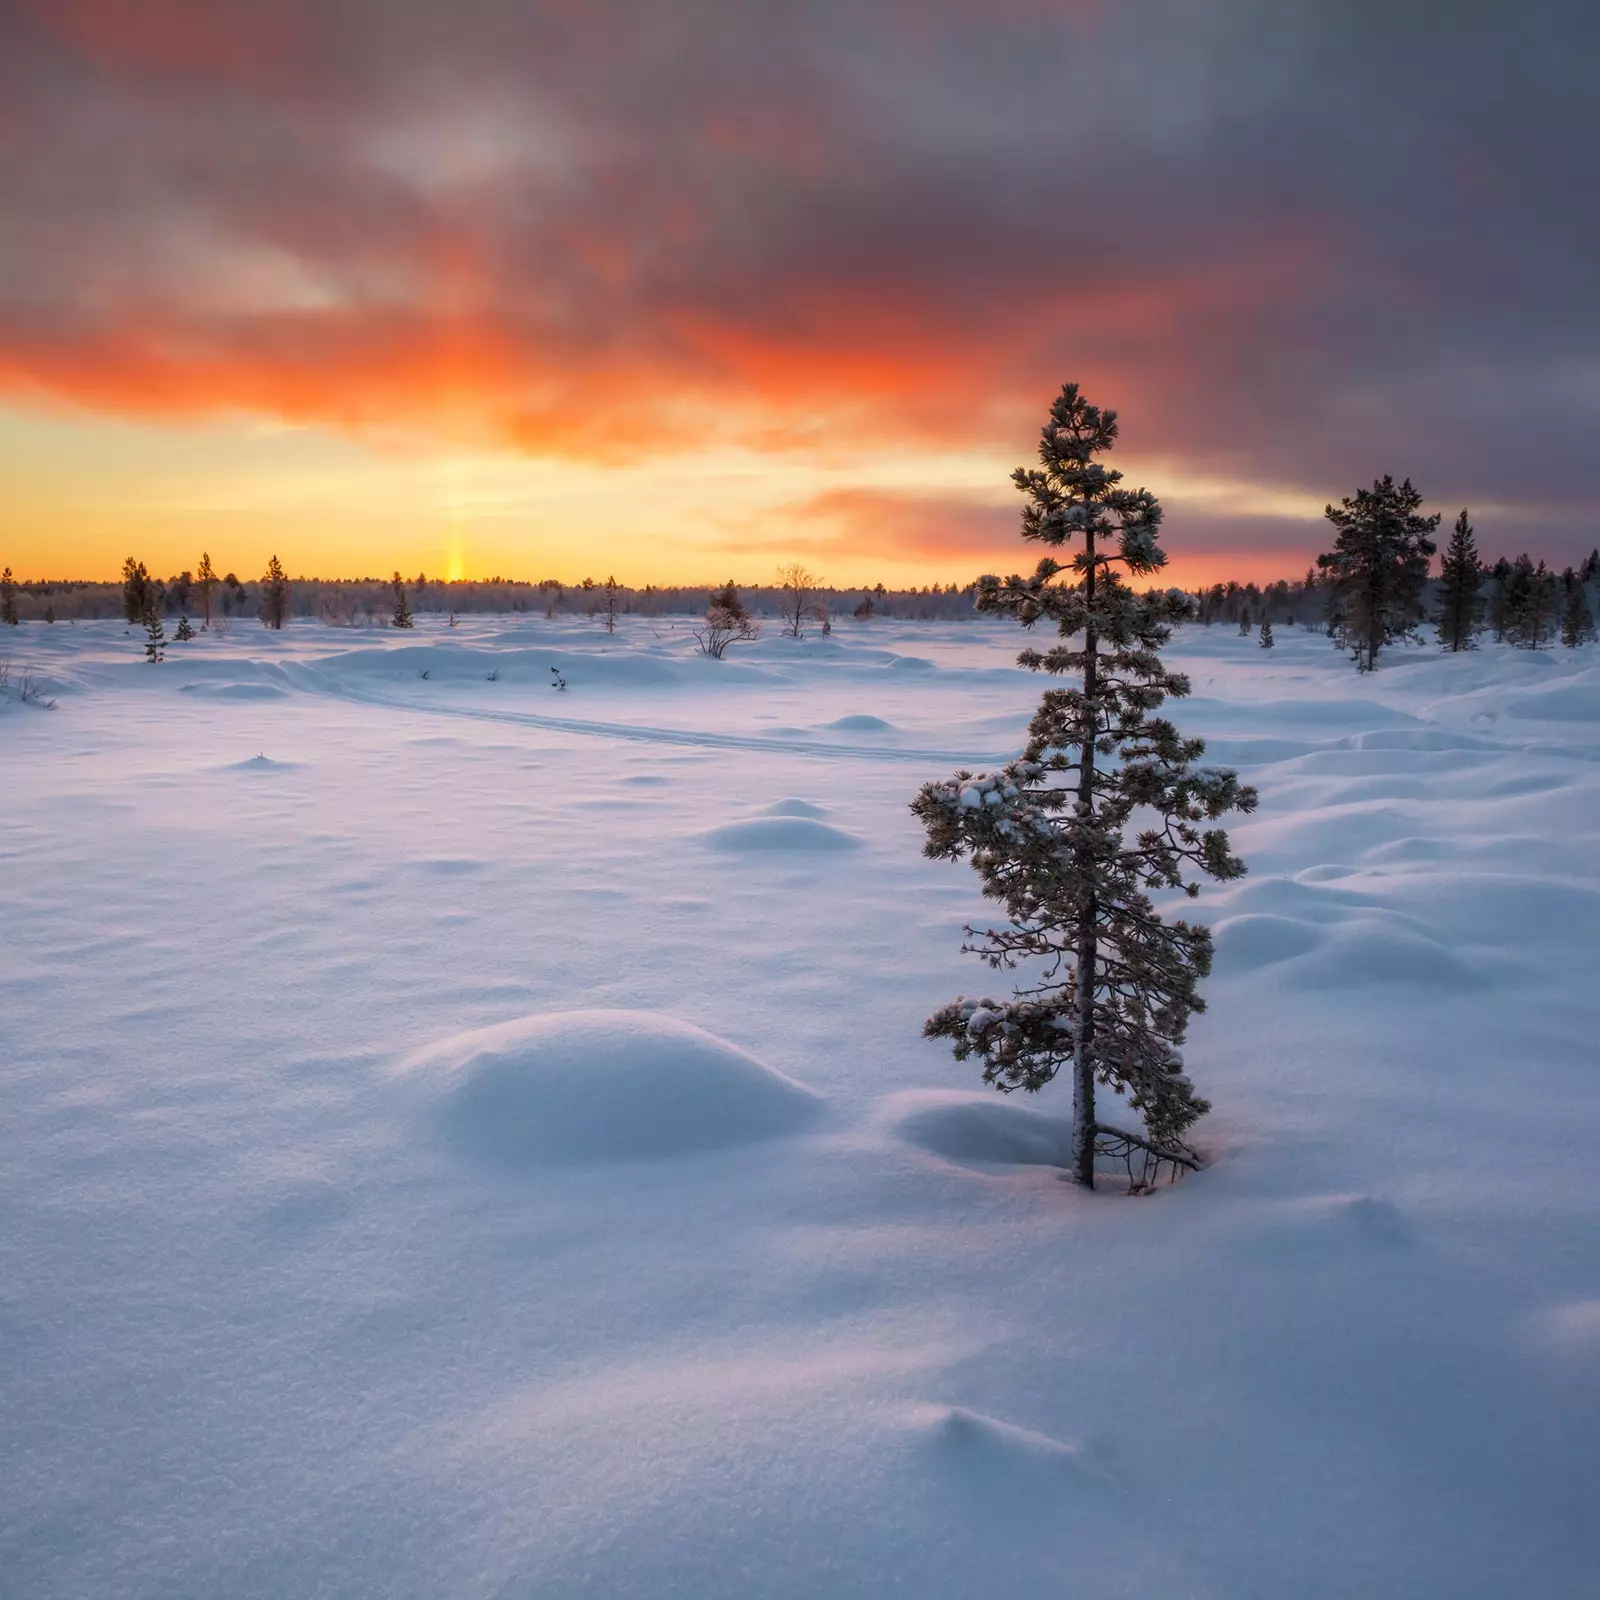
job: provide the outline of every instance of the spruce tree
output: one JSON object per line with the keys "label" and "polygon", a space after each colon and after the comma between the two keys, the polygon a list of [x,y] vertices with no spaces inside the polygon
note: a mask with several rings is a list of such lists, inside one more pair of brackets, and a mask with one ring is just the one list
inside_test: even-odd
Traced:
{"label": "spruce tree", "polygon": [[259,607],[259,617],[264,626],[277,630],[282,629],[288,616],[290,593],[290,584],[275,552],[270,558],[268,568],[262,580]]}
{"label": "spruce tree", "polygon": [[1578,572],[1578,578],[1581,583],[1588,583],[1600,575],[1600,549],[1592,549],[1590,553],[1584,560]]}
{"label": "spruce tree", "polygon": [[0,625],[18,626],[20,620],[15,598],[16,588],[11,569],[8,565],[0,574]]}
{"label": "spruce tree", "polygon": [[398,629],[413,629],[414,623],[404,582],[397,569],[393,575],[392,584],[394,599],[392,626]]}
{"label": "spruce tree", "polygon": [[1238,637],[1248,637],[1252,631],[1250,608],[1246,605],[1240,611],[1238,627]]}
{"label": "spruce tree", "polygon": [[[1018,664],[1071,680],[1043,694],[1021,756],[992,775],[967,772],[925,785],[911,807],[928,830],[924,853],[935,859],[970,859],[988,897],[1005,905],[1009,926],[968,931],[968,948],[997,969],[1027,968],[1010,1000],[958,999],[928,1019],[925,1034],[950,1039],[957,1059],[980,1057],[984,1080],[1003,1091],[1039,1089],[1070,1064],[1074,1089],[1072,1171],[1079,1183],[1093,1188],[1096,1150],[1144,1153],[1147,1163],[1197,1164],[1183,1137],[1208,1107],[1183,1072],[1179,1046],[1213,957],[1209,929],[1159,917],[1148,892],[1179,887],[1197,893],[1185,870],[1229,880],[1245,871],[1221,829],[1201,826],[1232,810],[1253,810],[1257,797],[1230,772],[1195,768],[1205,746],[1154,714],[1167,698],[1189,693],[1187,677],[1165,670],[1156,652],[1190,608],[1178,590],[1135,593],[1120,575],[1151,577],[1166,563],[1156,541],[1161,512],[1153,494],[1121,488],[1121,474],[1096,461],[1117,439],[1117,419],[1065,385],[1041,433],[1038,468],[1012,475],[1026,499],[1021,535],[1055,549],[1078,542],[1067,564],[1047,555],[1030,578],[980,579],[977,610],[1014,616],[1025,628],[1053,622],[1063,641],[1046,651],[1023,650]],[[1097,1121],[1096,1083],[1123,1093],[1145,1122],[1143,1135]]]}
{"label": "spruce tree", "polygon": [[187,642],[194,639],[195,635],[186,613],[180,616],[180,621],[174,636],[175,642]]}
{"label": "spruce tree", "polygon": [[1441,583],[1435,620],[1439,642],[1451,653],[1475,649],[1477,635],[1482,631],[1485,605],[1482,593],[1483,573],[1467,511],[1464,507],[1455,522],[1450,541],[1441,562]]}
{"label": "spruce tree", "polygon": [[1349,649],[1359,672],[1373,671],[1383,646],[1413,636],[1423,616],[1423,595],[1435,546],[1429,536],[1441,518],[1420,516],[1421,496],[1408,479],[1398,485],[1387,475],[1337,506],[1326,506],[1325,515],[1339,532],[1332,551],[1319,555],[1317,565],[1326,575],[1329,632],[1338,647]]}
{"label": "spruce tree", "polygon": [[1567,591],[1561,622],[1561,642],[1565,647],[1574,649],[1593,640],[1595,636],[1595,625],[1593,615],[1589,606],[1584,586],[1581,582],[1574,582]]}
{"label": "spruce tree", "polygon": [[165,645],[164,626],[159,608],[151,604],[142,619],[147,635],[145,650],[147,662],[156,663],[163,661]]}
{"label": "spruce tree", "polygon": [[1270,649],[1276,647],[1270,619],[1264,616],[1260,626],[1259,639],[1259,646],[1264,649]]}

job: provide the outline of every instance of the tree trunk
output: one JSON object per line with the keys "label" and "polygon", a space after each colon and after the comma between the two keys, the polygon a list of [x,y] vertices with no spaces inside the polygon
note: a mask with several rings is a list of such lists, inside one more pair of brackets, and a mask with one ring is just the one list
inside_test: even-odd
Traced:
{"label": "tree trunk", "polygon": [[[1073,1176],[1081,1186],[1094,1189],[1094,1156],[1096,1135],[1092,1049],[1095,1027],[1094,993],[1097,967],[1096,900],[1091,887],[1084,908],[1077,953],[1078,1023],[1074,1053]],[[1084,680],[1085,719],[1080,750],[1080,773],[1077,812],[1084,821],[1093,813],[1097,678],[1097,630],[1092,618],[1095,589],[1094,533],[1092,527],[1086,531],[1086,565],[1085,599],[1090,612],[1085,629],[1085,663]]]}

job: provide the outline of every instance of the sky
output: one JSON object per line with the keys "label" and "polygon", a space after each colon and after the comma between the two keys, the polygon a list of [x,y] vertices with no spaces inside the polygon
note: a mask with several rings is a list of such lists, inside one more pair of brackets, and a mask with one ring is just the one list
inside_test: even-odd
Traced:
{"label": "sky", "polygon": [[1008,472],[1030,461],[1049,401],[1067,378],[1123,421],[1115,465],[1162,498],[1174,582],[1294,576],[1328,543],[1322,508],[1384,472],[1410,476],[1447,523],[1467,505],[1489,556],[1526,549],[1564,565],[1600,542],[1599,9],[1587,0],[1341,0],[526,0],[0,0],[0,560],[27,577],[111,577],[130,553],[164,574],[212,560],[249,576],[275,551],[297,573],[757,581],[797,559],[836,584],[948,582],[1031,565]]}

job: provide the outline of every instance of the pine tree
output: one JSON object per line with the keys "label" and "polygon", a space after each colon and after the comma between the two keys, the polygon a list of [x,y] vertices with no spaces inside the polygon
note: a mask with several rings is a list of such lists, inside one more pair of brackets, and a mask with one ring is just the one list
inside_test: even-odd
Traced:
{"label": "pine tree", "polygon": [[1561,622],[1561,642],[1565,647],[1574,649],[1593,640],[1595,636],[1595,625],[1593,615],[1589,606],[1584,585],[1580,582],[1574,582],[1567,591]]}
{"label": "pine tree", "polygon": [[0,574],[0,625],[18,626],[20,620],[15,598],[16,588],[11,569],[8,565]]}
{"label": "pine tree", "polygon": [[[735,622],[745,622],[749,620],[749,614],[731,577],[722,588],[711,593],[708,602],[708,611],[719,611]],[[883,592],[880,584],[879,593]]]}
{"label": "pine tree", "polygon": [[180,621],[174,636],[175,642],[187,642],[195,638],[195,633],[190,624],[186,613],[180,616]]}
{"label": "pine tree", "polygon": [[199,594],[202,619],[201,631],[208,630],[212,621],[213,609],[213,596],[216,588],[217,578],[208,552],[203,552],[198,568],[195,586]]}
{"label": "pine tree", "polygon": [[138,624],[142,625],[149,607],[151,580],[148,572],[143,563],[130,556],[125,559],[123,571],[123,604],[125,620],[131,625]]}
{"label": "pine tree", "polygon": [[1506,587],[1506,601],[1509,613],[1504,634],[1515,647],[1526,649],[1541,649],[1553,639],[1557,624],[1556,579],[1542,559],[1535,565],[1527,554],[1522,554],[1512,565],[1510,578]]}
{"label": "pine tree", "polygon": [[141,621],[147,632],[145,651],[147,662],[156,663],[164,661],[165,640],[163,620],[158,606],[150,605]]}
{"label": "pine tree", "polygon": [[605,620],[605,629],[608,634],[614,634],[621,587],[613,576],[608,576],[603,586],[603,597],[602,608]]}
{"label": "pine tree", "polygon": [[1579,570],[1578,576],[1580,583],[1587,583],[1593,581],[1600,573],[1600,549],[1592,549],[1590,553],[1584,560]]}
{"label": "pine tree", "polygon": [[[1039,1089],[1070,1063],[1074,1088],[1072,1169],[1078,1183],[1093,1187],[1096,1149],[1143,1153],[1147,1161],[1195,1165],[1183,1135],[1208,1108],[1184,1074],[1178,1050],[1190,1015],[1204,1007],[1197,986],[1212,964],[1209,929],[1159,917],[1147,891],[1182,887],[1195,895],[1185,869],[1228,880],[1245,871],[1222,830],[1199,825],[1257,803],[1232,772],[1194,768],[1205,747],[1153,713],[1169,698],[1188,694],[1189,680],[1164,668],[1156,652],[1190,608],[1179,590],[1135,594],[1115,568],[1146,578],[1166,563],[1156,541],[1161,509],[1149,491],[1120,488],[1121,474],[1096,461],[1117,439],[1117,417],[1088,403],[1070,383],[1053,404],[1039,446],[1040,467],[1012,475],[1025,496],[1022,536],[1055,548],[1082,541],[1067,565],[1047,556],[1031,578],[980,579],[977,610],[1014,616],[1025,627],[1052,621],[1064,642],[1046,651],[1023,650],[1018,664],[1074,680],[1042,696],[1022,756],[995,773],[926,784],[912,806],[928,833],[924,854],[936,859],[971,859],[986,896],[1005,904],[1009,927],[968,932],[967,947],[999,970],[1043,962],[1008,1001],[958,999],[928,1019],[926,1035],[951,1039],[956,1058],[980,1057],[985,1080],[1003,1091]],[[1145,1120],[1143,1136],[1097,1122],[1095,1084],[1121,1091]],[[1130,840],[1123,829],[1138,813],[1140,831]]]}
{"label": "pine tree", "polygon": [[1252,631],[1252,621],[1248,605],[1242,607],[1239,615],[1238,632],[1238,637],[1248,637]]}
{"label": "pine tree", "polygon": [[1476,648],[1476,636],[1482,631],[1485,603],[1482,593],[1483,571],[1478,555],[1467,509],[1463,508],[1455,523],[1449,544],[1441,561],[1441,586],[1434,620],[1440,644],[1452,653]]}
{"label": "pine tree", "polygon": [[290,596],[290,584],[275,552],[271,557],[261,585],[259,616],[264,626],[274,629],[282,629],[288,616]]}
{"label": "pine tree", "polygon": [[1495,564],[1490,573],[1492,585],[1488,603],[1488,620],[1496,643],[1504,642],[1507,636],[1513,612],[1513,564],[1502,556]]}
{"label": "pine tree", "polygon": [[397,570],[393,574],[392,584],[394,599],[392,626],[398,629],[413,629],[414,623],[404,581]]}
{"label": "pine tree", "polygon": [[1273,636],[1272,625],[1269,618],[1264,617],[1260,625],[1259,646],[1264,649],[1271,649],[1275,647],[1275,641]]}
{"label": "pine tree", "polygon": [[1360,673],[1374,670],[1381,648],[1397,640],[1413,637],[1423,615],[1423,595],[1435,546],[1429,536],[1441,518],[1420,516],[1421,496],[1408,479],[1397,486],[1388,475],[1337,506],[1326,506],[1325,515],[1339,532],[1333,551],[1319,555],[1317,565],[1326,574],[1329,597],[1328,628],[1337,646],[1349,649]]}

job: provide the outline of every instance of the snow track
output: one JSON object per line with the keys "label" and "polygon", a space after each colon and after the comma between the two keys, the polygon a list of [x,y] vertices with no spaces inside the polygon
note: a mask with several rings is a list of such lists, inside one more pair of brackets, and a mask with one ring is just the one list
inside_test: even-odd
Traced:
{"label": "snow track", "polygon": [[876,745],[855,745],[825,741],[736,734],[548,716],[536,713],[445,704],[354,688],[308,666],[294,665],[286,669],[291,681],[304,690],[362,704],[531,728],[558,733],[682,747],[858,761],[911,763],[934,767],[949,766],[980,768],[1002,765],[1014,757],[1017,751],[979,753]]}

